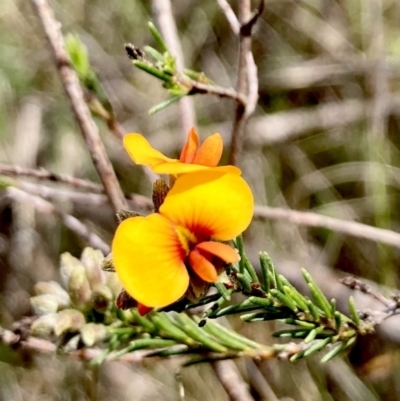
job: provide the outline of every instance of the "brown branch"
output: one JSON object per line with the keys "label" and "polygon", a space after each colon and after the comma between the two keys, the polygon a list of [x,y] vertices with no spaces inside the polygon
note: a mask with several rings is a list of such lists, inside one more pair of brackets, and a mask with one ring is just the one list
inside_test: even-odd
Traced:
{"label": "brown branch", "polygon": [[78,178],[64,174],[60,174],[49,171],[43,168],[35,169],[21,167],[12,165],[0,164],[0,175],[4,175],[14,177],[26,177],[50,181],[58,183],[66,184],[75,188],[86,189],[96,193],[103,193],[104,189],[102,185],[97,184],[88,180]]}
{"label": "brown branch", "polygon": [[55,19],[54,14],[47,0],[31,0],[33,5],[42,24],[44,31],[49,42],[56,66],[66,94],[70,102],[76,120],[82,133],[96,169],[99,175],[110,203],[115,211],[127,208],[127,203],[124,197],[121,189],[100,137],[98,128],[92,118],[87,104],[84,99],[84,94],[74,70],[71,65],[60,27],[60,23]]}
{"label": "brown branch", "polygon": [[27,202],[27,201],[37,209],[43,213],[56,215],[60,218],[64,225],[87,244],[94,248],[102,251],[104,255],[108,254],[110,250],[109,246],[97,235],[89,230],[87,226],[73,216],[57,209],[50,203],[38,196],[27,193],[20,189],[12,187],[8,187],[6,190],[6,196],[15,201]]}
{"label": "brown branch", "polygon": [[[178,72],[182,73],[184,68],[184,58],[181,44],[179,38],[174,18],[170,0],[152,0],[152,8],[154,17],[166,43],[172,55],[176,57],[176,63]],[[188,130],[195,125],[196,116],[193,101],[190,97],[183,97],[179,102],[182,129],[184,138],[185,140]]]}
{"label": "brown branch", "polygon": [[281,220],[288,221],[294,224],[327,229],[344,234],[390,245],[396,248],[400,248],[400,234],[390,230],[373,227],[368,225],[352,221],[348,221],[321,215],[310,212],[303,212],[280,208],[276,208],[265,206],[255,206],[254,218],[264,220]]}
{"label": "brown branch", "polygon": [[238,0],[238,19],[240,24],[239,43],[239,52],[238,77],[236,91],[246,97],[246,105],[238,103],[236,107],[235,118],[232,131],[231,149],[229,158],[230,164],[236,165],[238,161],[243,145],[245,133],[245,128],[247,120],[254,111],[258,100],[258,83],[257,70],[252,53],[252,31],[253,27],[263,10],[264,4],[264,0],[260,1],[258,9],[252,14],[251,9],[251,0]]}

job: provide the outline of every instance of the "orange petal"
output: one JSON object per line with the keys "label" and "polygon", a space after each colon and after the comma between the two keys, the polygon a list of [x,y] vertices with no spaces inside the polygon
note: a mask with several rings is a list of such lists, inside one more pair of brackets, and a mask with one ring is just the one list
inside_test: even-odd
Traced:
{"label": "orange petal", "polygon": [[153,148],[147,140],[141,134],[135,133],[132,133],[124,135],[123,142],[125,148],[129,155],[136,164],[143,165],[147,165],[152,168],[156,166],[161,163],[169,162],[174,163],[178,162],[176,159],[172,159],[167,157],[157,150]]}
{"label": "orange petal", "polygon": [[118,227],[112,245],[113,262],[117,273],[125,290],[138,302],[149,307],[161,307],[166,306],[178,300],[185,292],[189,284],[189,276],[184,263],[185,254],[181,246],[173,224],[166,218],[158,214],[152,214],[146,217],[135,217],[124,220]]}
{"label": "orange petal", "polygon": [[185,163],[192,163],[197,151],[199,144],[199,138],[196,130],[193,126],[189,131],[187,140],[182,150],[180,157],[180,162]]}
{"label": "orange petal", "polygon": [[207,282],[216,282],[218,278],[217,272],[214,266],[208,259],[195,249],[189,253],[189,263],[194,272],[203,280]]}
{"label": "orange petal", "polygon": [[248,185],[242,177],[222,172],[212,168],[207,170],[186,174],[178,177],[160,209],[160,213],[178,225],[187,228],[199,239],[213,237],[218,240],[229,240],[237,236],[247,228],[251,221],[254,209],[254,202],[252,193]]}
{"label": "orange petal", "polygon": [[236,250],[230,246],[226,244],[210,241],[206,241],[208,242],[204,242],[197,244],[195,248],[201,251],[204,251],[217,257],[226,263],[234,263],[239,260],[239,256]]}
{"label": "orange petal", "polygon": [[223,150],[223,141],[221,135],[218,133],[216,133],[206,138],[206,139],[198,150],[192,162],[192,163],[206,166],[213,167],[217,166],[221,158]]}
{"label": "orange petal", "polygon": [[[207,170],[211,168],[203,165],[195,164],[190,164],[178,162],[170,162],[166,163],[161,163],[154,167],[153,171],[158,174],[166,174],[177,175],[190,173],[198,171],[202,171]],[[213,169],[222,172],[224,172],[235,175],[241,175],[241,170],[234,166],[229,165],[227,166],[223,166],[213,167]]]}

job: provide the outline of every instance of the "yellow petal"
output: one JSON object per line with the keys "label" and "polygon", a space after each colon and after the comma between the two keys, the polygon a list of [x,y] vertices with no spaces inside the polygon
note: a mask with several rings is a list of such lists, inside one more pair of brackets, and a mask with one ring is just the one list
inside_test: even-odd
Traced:
{"label": "yellow petal", "polygon": [[192,163],[197,151],[199,144],[199,138],[196,130],[193,126],[189,131],[187,140],[181,152],[180,158],[179,160],[184,163]]}
{"label": "yellow petal", "polygon": [[182,175],[176,181],[160,209],[160,213],[178,225],[187,228],[200,240],[206,240],[210,237],[220,240],[229,240],[237,236],[247,228],[251,221],[254,209],[254,202],[252,193],[248,185],[242,177],[222,172],[212,168],[207,170]]}
{"label": "yellow petal", "polygon": [[228,245],[222,243],[211,241],[208,241],[197,244],[195,248],[203,252],[205,252],[217,257],[226,263],[234,263],[239,260],[239,256],[236,250]]}
{"label": "yellow petal", "polygon": [[136,164],[143,165],[147,165],[152,168],[153,168],[159,164],[167,162],[174,163],[178,162],[178,160],[169,158],[157,150],[153,148],[147,140],[141,134],[135,133],[131,133],[125,135],[123,139],[123,143],[125,148],[129,155]]}
{"label": "yellow petal", "polygon": [[189,263],[194,272],[203,280],[207,282],[217,282],[218,276],[216,269],[212,263],[203,255],[195,249],[189,254]]}
{"label": "yellow petal", "polygon": [[118,227],[112,245],[112,252],[115,268],[125,290],[138,302],[149,307],[162,307],[177,301],[187,290],[189,283],[189,276],[183,261],[186,255],[180,244],[173,225],[169,220],[158,214],[153,214],[146,217],[135,217],[124,220]]}
{"label": "yellow petal", "polygon": [[206,139],[197,151],[192,163],[197,164],[213,167],[217,166],[221,158],[223,150],[223,141],[221,135],[218,133],[216,133],[206,138]]}

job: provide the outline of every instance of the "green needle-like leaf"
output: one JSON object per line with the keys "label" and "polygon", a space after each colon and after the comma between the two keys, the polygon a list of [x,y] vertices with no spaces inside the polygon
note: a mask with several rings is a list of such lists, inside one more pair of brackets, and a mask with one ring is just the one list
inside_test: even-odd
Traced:
{"label": "green needle-like leaf", "polygon": [[164,40],[161,34],[152,22],[149,22],[148,25],[150,31],[157,44],[162,52],[168,52],[168,49]]}
{"label": "green needle-like leaf", "polygon": [[270,283],[269,279],[268,272],[272,263],[271,259],[267,253],[265,252],[260,252],[259,255],[260,265],[261,267],[262,279],[261,285],[263,290],[267,293],[269,292],[270,288]]}

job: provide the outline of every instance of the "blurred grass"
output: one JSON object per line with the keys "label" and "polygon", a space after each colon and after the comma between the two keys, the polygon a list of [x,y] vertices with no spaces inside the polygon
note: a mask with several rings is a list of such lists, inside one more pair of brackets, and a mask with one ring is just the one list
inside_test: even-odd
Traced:
{"label": "blurred grass", "polygon": [[[394,0],[304,1],[267,0],[264,14],[255,31],[254,54],[260,81],[260,100],[255,115],[248,125],[249,138],[242,160],[243,173],[252,186],[258,203],[316,212],[400,231],[399,197],[400,167],[399,105],[400,92],[400,4]],[[0,162],[36,167],[98,180],[71,115],[40,26],[27,0],[2,0],[0,4]],[[124,52],[123,43],[131,42],[140,47],[153,42],[145,24],[152,18],[150,1],[54,0],[52,4],[65,33],[76,33],[88,47],[90,58],[110,97],[119,120],[127,131],[143,132],[160,150],[177,155],[182,137],[176,105],[149,118],[147,110],[167,97],[157,82],[133,68]],[[315,400],[398,400],[400,396],[398,367],[390,353],[393,346],[380,343],[376,348],[366,346],[360,351],[366,355],[360,363],[353,354],[349,365],[339,360],[323,368],[314,360],[293,365],[276,361],[249,368],[245,361],[240,365],[256,399],[267,399],[268,386],[277,399]],[[80,253],[81,245],[55,218],[39,214],[29,204],[13,205],[0,195],[0,321],[7,325],[29,312],[28,294],[34,282],[57,277],[57,258],[63,250]],[[400,254],[389,247],[319,229],[308,230],[279,222],[255,223],[248,233],[248,246],[255,250],[266,250],[281,259],[293,260],[300,264],[321,264],[398,288]],[[173,6],[188,68],[205,72],[215,82],[227,87],[236,86],[237,42],[215,1],[175,0]],[[94,399],[84,378],[87,372],[78,362],[47,357],[18,359],[7,351],[0,349],[0,400],[75,400]],[[176,388],[170,364],[149,362],[143,367],[130,368],[117,363],[101,367],[98,399],[176,399]],[[215,126],[220,127],[225,138],[229,138],[234,106],[230,101],[207,96],[194,99],[201,136],[207,136]],[[142,171],[131,165],[120,144],[112,137],[104,123],[97,121],[124,189],[148,195],[149,183]],[[191,368],[184,372],[187,400],[225,399],[225,395],[209,367]],[[350,101],[362,111],[343,125],[340,114],[327,130],[312,112],[322,106]],[[275,138],[256,147],[251,142],[265,134],[263,124],[279,112],[287,113],[268,134]],[[109,240],[112,234],[110,226],[102,225],[100,212],[81,216]],[[271,341],[266,326],[253,325],[238,328],[261,342]],[[380,368],[362,369],[366,361],[374,361],[380,354],[388,357]],[[299,120],[289,119],[299,110],[310,111]],[[280,139],[282,125],[286,122],[287,139]],[[78,208],[63,202],[62,207],[76,213]],[[304,121],[313,129],[301,129]]]}

